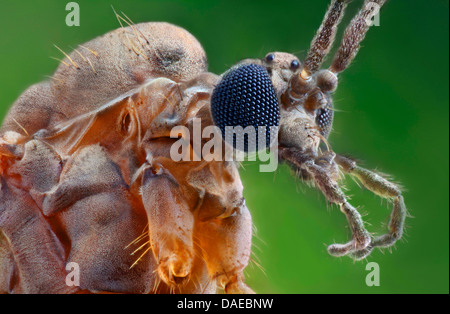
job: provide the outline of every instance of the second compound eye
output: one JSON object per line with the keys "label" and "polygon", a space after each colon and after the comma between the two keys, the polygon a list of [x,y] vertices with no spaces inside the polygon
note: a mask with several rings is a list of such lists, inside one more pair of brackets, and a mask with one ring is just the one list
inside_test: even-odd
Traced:
{"label": "second compound eye", "polygon": [[321,108],[317,110],[316,117],[316,123],[319,128],[322,135],[326,137],[328,137],[329,133],[330,133],[333,121],[334,112],[333,112],[332,108],[326,107],[325,108]]}
{"label": "second compound eye", "polygon": [[269,54],[265,57],[265,59],[267,62],[271,62],[275,59],[275,55],[271,53]]}

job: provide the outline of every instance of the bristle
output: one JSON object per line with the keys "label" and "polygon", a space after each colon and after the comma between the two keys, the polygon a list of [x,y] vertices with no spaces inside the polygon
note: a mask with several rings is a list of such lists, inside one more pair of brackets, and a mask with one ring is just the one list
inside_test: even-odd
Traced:
{"label": "bristle", "polygon": [[130,255],[134,255],[135,253],[139,251],[147,245],[150,245],[151,242],[149,241],[147,241],[130,254]]}
{"label": "bristle", "polygon": [[29,134],[26,130],[16,119],[12,118],[12,119],[24,132],[28,137],[29,135]]}
{"label": "bristle", "polygon": [[132,269],[148,252],[149,251],[151,250],[151,246],[146,250],[145,250],[143,254],[131,265],[133,266],[130,266],[130,269]]}
{"label": "bristle", "polygon": [[54,47],[58,49],[61,53],[63,53],[66,57],[72,64],[75,68],[79,69],[79,67],[77,63],[65,52],[55,44],[54,43]]}
{"label": "bristle", "polygon": [[98,52],[95,51],[90,49],[89,48],[82,45],[78,45],[81,47],[87,50],[91,53],[96,56],[98,56]]}
{"label": "bristle", "polygon": [[71,66],[63,60],[55,57],[50,56],[50,58],[55,60],[59,62],[60,63],[62,63],[67,66]]}

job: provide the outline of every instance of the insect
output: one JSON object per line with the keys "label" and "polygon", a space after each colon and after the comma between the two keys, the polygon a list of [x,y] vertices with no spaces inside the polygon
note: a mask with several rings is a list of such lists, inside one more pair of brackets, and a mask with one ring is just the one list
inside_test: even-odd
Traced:
{"label": "insect", "polygon": [[[374,248],[392,246],[401,236],[407,212],[400,188],[374,172],[360,167],[354,160],[334,152],[326,146],[334,115],[332,96],[338,85],[338,75],[346,69],[355,57],[369,27],[367,21],[385,0],[365,1],[362,8],[350,23],[329,69],[320,68],[334,41],[337,29],[349,0],[333,0],[303,62],[292,54],[279,52],[268,53],[264,59],[245,59],[221,77],[207,71],[207,58],[200,43],[184,29],[167,23],[149,23],[135,24],[125,15],[116,14],[122,27],[77,47],[71,54],[67,54],[50,80],[33,86],[23,93],[11,108],[0,131],[0,291],[7,293],[170,293],[215,293],[219,287],[228,293],[253,293],[245,283],[243,272],[251,257],[252,222],[242,194],[243,189],[236,162],[223,160],[174,161],[169,150],[179,139],[170,136],[171,130],[178,125],[192,131],[195,119],[200,119],[203,128],[217,124],[275,125],[279,127],[275,145],[266,137],[266,144],[276,146],[279,158],[290,165],[299,177],[314,184],[331,204],[337,204],[348,220],[353,235],[349,243],[329,245],[328,250],[331,255],[364,259]],[[365,229],[361,216],[349,202],[339,185],[341,172],[354,176],[366,189],[394,203],[386,235],[374,237]],[[79,286],[68,285],[66,267],[70,262],[79,265]],[[238,88],[232,79],[235,75],[243,77]],[[245,111],[252,101],[256,102],[255,109]],[[243,100],[233,99],[239,93],[243,94]],[[239,105],[244,112],[233,111]]]}

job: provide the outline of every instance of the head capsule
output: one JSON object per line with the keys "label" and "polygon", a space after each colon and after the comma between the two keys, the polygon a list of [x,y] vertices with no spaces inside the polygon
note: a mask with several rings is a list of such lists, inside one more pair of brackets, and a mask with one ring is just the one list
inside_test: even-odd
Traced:
{"label": "head capsule", "polygon": [[[336,89],[337,79],[335,75],[327,70],[318,72],[305,80],[301,76],[303,66],[299,59],[292,54],[280,52],[271,52],[261,59],[244,59],[225,73],[213,92],[211,100],[211,111],[215,125],[219,127],[224,138],[226,134],[225,127],[266,127],[266,132],[271,127],[280,127],[280,144],[287,146],[300,146],[305,145],[305,138],[311,137],[309,129],[316,129],[317,138],[325,138],[330,134],[333,118],[332,103],[330,93]],[[270,146],[276,136],[267,132],[257,137],[257,143],[261,142],[261,137],[265,137],[265,147],[258,145],[258,150]],[[251,151],[249,139],[245,134],[243,150],[247,152]],[[236,148],[236,137],[233,137],[231,144]],[[304,131],[306,125],[309,132]]]}
{"label": "head capsule", "polygon": [[311,74],[305,75],[305,69],[303,64],[293,54],[278,52],[273,52],[267,54],[260,62],[268,69],[282,109],[288,112],[294,111],[301,113],[302,119],[307,120],[308,124],[318,129],[322,137],[327,138],[331,130],[334,114],[331,94],[336,90],[338,82],[337,75],[328,70],[321,70]]}

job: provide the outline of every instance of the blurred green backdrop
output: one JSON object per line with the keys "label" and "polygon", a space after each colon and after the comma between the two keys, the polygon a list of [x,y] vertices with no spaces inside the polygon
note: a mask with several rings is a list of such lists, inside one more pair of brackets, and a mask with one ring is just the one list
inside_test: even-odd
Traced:
{"label": "blurred green backdrop", "polygon": [[[340,86],[334,98],[338,109],[330,142],[335,151],[349,154],[363,160],[366,167],[378,169],[391,174],[406,187],[405,198],[414,219],[408,219],[405,240],[397,244],[392,253],[376,251],[367,260],[379,263],[381,271],[381,287],[367,287],[365,283],[367,261],[355,263],[347,258],[335,259],[326,254],[326,244],[345,241],[350,237],[345,218],[336,207],[329,207],[320,193],[303,185],[291,176],[289,169],[283,165],[276,173],[258,173],[258,166],[247,162],[241,172],[245,188],[245,196],[257,229],[254,252],[265,272],[252,264],[247,269],[247,282],[259,293],[449,293],[449,287],[449,91],[448,87],[449,27],[449,2],[445,0],[422,1],[416,0],[392,0],[382,9],[380,26],[371,29],[355,62],[340,78]],[[212,72],[222,73],[240,59],[247,57],[263,57],[268,51],[284,51],[294,53],[302,59],[328,5],[329,0],[280,0],[274,1],[226,0],[162,0],[158,1],[116,0],[79,0],[81,11],[81,27],[67,27],[65,23],[67,1],[10,1],[0,0],[0,117],[4,116],[9,107],[25,88],[53,73],[57,65],[49,56],[63,58],[52,44],[67,50],[119,26],[110,5],[118,11],[124,11],[134,22],[153,21],[168,21],[186,28],[198,38],[206,50]],[[386,204],[348,179],[346,183],[354,205],[359,205],[373,232],[381,232],[389,212]],[[349,8],[344,25],[362,4],[362,0],[355,0]]]}

